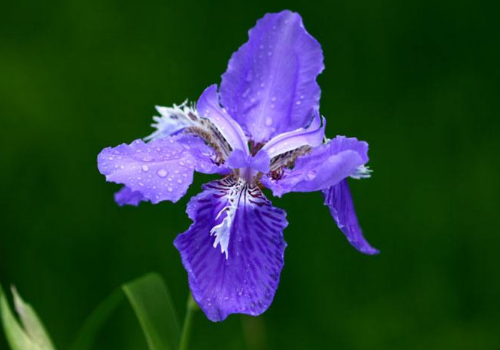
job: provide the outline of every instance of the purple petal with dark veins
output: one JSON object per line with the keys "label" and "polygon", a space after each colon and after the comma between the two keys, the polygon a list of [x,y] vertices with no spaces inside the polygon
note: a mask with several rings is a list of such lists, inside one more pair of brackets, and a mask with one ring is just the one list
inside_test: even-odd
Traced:
{"label": "purple petal with dark veins", "polygon": [[222,180],[214,181],[204,186],[204,191],[189,202],[187,212],[193,223],[185,233],[178,235],[174,243],[181,255],[184,266],[188,273],[190,287],[194,298],[211,321],[223,321],[229,314],[238,313],[258,315],[265,311],[271,303],[279,283],[280,272],[283,268],[285,243],[282,232],[287,225],[286,214],[283,210],[273,207],[256,185],[250,186],[246,182],[229,177]]}
{"label": "purple petal with dark veins", "polygon": [[181,198],[186,192],[193,179],[193,172],[212,173],[218,172],[220,168],[211,160],[215,158],[213,150],[197,137],[189,135],[178,135],[172,137],[164,138],[145,143],[141,140],[136,140],[129,145],[123,144],[113,148],[109,147],[103,150],[98,157],[98,166],[101,173],[106,176],[107,181],[126,185],[132,192],[140,192],[144,198],[155,204],[161,201],[167,200],[175,202]]}
{"label": "purple petal with dark veins", "polygon": [[337,184],[354,173],[358,167],[365,164],[368,160],[367,152],[368,150],[368,144],[353,138],[347,138],[343,136],[339,136],[328,143],[315,148],[310,153],[298,158],[293,169],[285,169],[281,178],[275,179],[266,176],[261,179],[262,183],[267,187],[272,190],[274,195],[279,197],[288,192],[308,192],[326,189]]}
{"label": "purple petal with dark veins", "polygon": [[230,116],[227,113],[219,104],[219,96],[217,92],[217,85],[212,85],[203,92],[198,101],[197,108],[199,115],[210,120],[217,128],[231,146],[233,150],[237,149],[242,151],[246,154],[249,154],[246,136],[238,123]]}
{"label": "purple petal with dark veins", "polygon": [[371,246],[364,237],[356,215],[352,198],[347,179],[343,179],[340,183],[322,191],[325,198],[324,204],[329,207],[331,214],[340,230],[342,231],[352,246],[362,253],[373,255],[379,253],[379,251]]}
{"label": "purple petal with dark veins", "polygon": [[146,201],[146,200],[140,191],[132,191],[129,187],[125,186],[124,186],[117,192],[114,195],[115,202],[120,206],[127,205],[138,206],[141,201]]}
{"label": "purple petal with dark veins", "polygon": [[222,77],[222,82],[220,90],[221,102],[228,112],[256,142],[264,142],[281,133],[308,126],[312,110],[319,109],[320,89],[315,79],[324,67],[321,46],[305,29],[299,14],[286,10],[279,13],[266,14],[249,33],[249,40],[234,53],[229,62],[227,70]]}

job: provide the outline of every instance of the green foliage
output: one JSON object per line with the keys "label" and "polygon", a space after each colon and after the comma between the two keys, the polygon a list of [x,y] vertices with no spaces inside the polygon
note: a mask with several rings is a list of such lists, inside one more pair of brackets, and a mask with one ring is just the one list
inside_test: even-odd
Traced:
{"label": "green foliage", "polygon": [[[180,334],[179,324],[167,286],[161,276],[155,273],[151,273],[123,285],[104,300],[89,316],[78,333],[70,350],[90,350],[101,330],[115,310],[127,299],[136,315],[145,336],[149,350],[174,350],[179,348]],[[0,311],[5,334],[12,350],[55,350],[51,340],[38,316],[32,307],[24,302],[13,287],[13,293],[15,308],[22,324],[20,324],[10,309],[6,296],[0,286]]]}
{"label": "green foliage", "polygon": [[19,320],[17,320],[10,307],[6,295],[0,286],[0,310],[3,327],[9,344],[12,350],[55,350],[51,340],[38,316],[34,310],[29,304],[25,303],[13,287],[12,291],[15,307]]}
{"label": "green foliage", "polygon": [[[16,282],[24,295],[36,295],[36,306],[59,349],[66,350],[86,314],[114,288],[146,271],[157,271],[165,278],[180,313],[187,290],[186,274],[172,240],[192,224],[185,212],[186,203],[210,177],[198,173],[185,198],[176,203],[142,204],[138,207],[117,207],[112,195],[119,187],[106,182],[95,164],[100,150],[150,134],[155,105],[169,106],[187,99],[194,102],[208,85],[218,83],[232,53],[247,40],[247,32],[263,14],[287,8],[302,14],[307,30],[319,40],[325,52],[325,71],[318,79],[322,90],[321,113],[327,120],[327,136],[355,136],[370,143],[371,180],[351,182],[359,221],[369,241],[383,252],[377,257],[364,257],[351,248],[335,225],[319,193],[298,193],[272,199],[273,205],[287,211],[289,224],[284,233],[288,245],[280,286],[270,309],[261,317],[248,319],[247,338],[264,345],[253,349],[438,350],[500,350],[500,280],[499,276],[500,150],[499,134],[500,126],[500,1],[485,0],[399,1],[392,0],[320,1],[287,0],[227,1],[135,1],[101,0],[77,1],[2,1],[0,10],[0,283]],[[243,350],[240,318],[232,315],[223,323],[212,324],[200,314],[190,349]],[[125,312],[118,327],[107,327],[93,349],[143,350],[147,348],[133,315]],[[0,350],[9,349],[4,337],[0,334]]]}
{"label": "green foliage", "polygon": [[122,288],[138,319],[147,341],[150,350],[170,350],[177,349],[179,344],[180,334],[179,324],[175,312],[168,289],[162,278],[157,274],[148,274],[148,275],[123,285]]}

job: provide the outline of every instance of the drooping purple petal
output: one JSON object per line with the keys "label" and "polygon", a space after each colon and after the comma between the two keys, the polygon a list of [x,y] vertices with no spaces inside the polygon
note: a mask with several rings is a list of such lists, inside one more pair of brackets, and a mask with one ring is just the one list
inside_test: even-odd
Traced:
{"label": "drooping purple petal", "polygon": [[205,173],[213,173],[218,172],[219,168],[213,161],[215,154],[201,139],[190,135],[179,135],[171,137],[153,140],[149,143],[145,143],[141,140],[136,140],[129,145],[123,144],[113,148],[109,147],[103,150],[98,157],[98,166],[101,173],[106,176],[107,181],[126,185],[133,192],[140,192],[145,199],[155,203],[166,200],[175,202],[183,196],[192,182],[194,170]]}
{"label": "drooping purple petal", "polygon": [[190,287],[195,299],[210,320],[215,321],[223,321],[229,314],[236,313],[258,315],[265,311],[271,303],[278,285],[281,270],[283,266],[284,250],[286,246],[282,233],[287,224],[285,211],[273,207],[257,186],[230,177],[206,184],[202,193],[190,200],[187,212],[193,223],[187,231],[177,237],[174,243],[181,255],[184,266],[188,273]]}
{"label": "drooping purple petal", "polygon": [[321,118],[318,110],[313,111],[314,115],[311,125],[306,128],[300,128],[296,130],[283,133],[276,136],[266,143],[259,152],[265,152],[271,159],[278,155],[282,154],[302,146],[308,146],[315,147],[321,145],[323,141],[326,122],[323,117],[323,125],[321,125]]}
{"label": "drooping purple petal", "polygon": [[352,198],[347,179],[343,179],[340,183],[322,191],[325,198],[324,204],[329,207],[331,214],[340,230],[342,231],[352,246],[362,253],[373,255],[379,253],[379,251],[371,246],[364,237],[356,215]]}
{"label": "drooping purple petal", "polygon": [[219,104],[219,96],[217,92],[217,85],[211,85],[203,92],[198,101],[197,106],[198,113],[203,117],[209,119],[216,127],[230,145],[233,150],[240,150],[247,154],[249,154],[246,136],[238,123],[230,116],[227,113]]}
{"label": "drooping purple petal", "polygon": [[227,70],[222,77],[220,92],[222,104],[233,118],[238,121],[255,142],[264,142],[281,133],[308,126],[312,110],[319,109],[320,89],[315,79],[324,67],[321,46],[305,29],[299,14],[287,10],[279,13],[266,14],[249,33],[249,41],[239,48],[230,59]]}
{"label": "drooping purple petal", "polygon": [[292,191],[299,192],[308,192],[322,190],[326,189],[337,184],[342,180],[356,173],[356,169],[365,164],[368,160],[367,152],[368,150],[368,144],[353,138],[347,138],[342,136],[338,136],[327,144],[322,145],[313,149],[310,153],[298,158],[293,169],[285,169],[283,175],[278,179],[273,179],[269,177],[263,177],[261,181],[264,185],[272,190],[274,195],[279,196]]}
{"label": "drooping purple petal", "polygon": [[114,198],[116,203],[120,206],[127,205],[138,206],[141,201],[146,201],[146,200],[140,191],[132,191],[129,187],[125,186],[115,193]]}

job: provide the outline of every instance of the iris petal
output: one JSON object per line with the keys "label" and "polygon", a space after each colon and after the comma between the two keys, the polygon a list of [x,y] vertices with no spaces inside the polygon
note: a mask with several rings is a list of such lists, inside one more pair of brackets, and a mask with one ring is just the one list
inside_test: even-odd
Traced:
{"label": "iris petal", "polygon": [[324,131],[326,123],[323,117],[323,125],[321,125],[321,118],[318,111],[314,111],[314,118],[308,128],[300,128],[294,131],[286,132],[276,136],[265,144],[259,152],[265,152],[268,156],[271,159],[281,154],[285,153],[303,146],[308,146],[315,147],[322,144],[324,137]]}
{"label": "iris petal", "polygon": [[127,205],[138,206],[141,201],[145,201],[145,199],[141,192],[137,191],[132,191],[129,187],[125,186],[115,193],[114,198],[116,203],[120,206]]}
{"label": "iris petal", "polygon": [[347,179],[345,179],[339,183],[323,191],[323,194],[325,199],[324,204],[329,207],[331,214],[340,230],[342,231],[352,246],[356,248],[360,252],[371,255],[379,253],[377,249],[373,248],[364,237],[356,215],[352,198]]}
{"label": "iris petal", "polygon": [[360,166],[364,165],[368,160],[367,152],[368,146],[366,142],[359,141],[354,138],[347,138],[342,136],[338,136],[327,144],[322,145],[313,149],[310,153],[298,158],[293,169],[285,169],[283,175],[278,179],[273,179],[269,177],[263,177],[261,181],[264,185],[272,190],[274,195],[279,196],[289,192],[309,192],[323,190],[335,185],[347,177],[355,173],[356,169]]}
{"label": "iris petal", "polygon": [[141,140],[136,140],[129,145],[123,144],[113,148],[109,147],[103,150],[98,157],[98,166],[101,173],[106,176],[107,181],[126,185],[131,191],[141,193],[144,199],[156,203],[166,200],[177,202],[186,192],[193,179],[193,172],[214,173],[221,169],[211,160],[215,158],[213,151],[199,138],[189,135],[178,135],[176,136],[154,140],[146,144]]}
{"label": "iris petal", "polygon": [[305,29],[299,14],[287,10],[279,13],[268,14],[258,21],[255,27],[249,31],[249,40],[234,53],[223,76],[220,91],[222,105],[227,109],[229,113],[257,143],[264,142],[281,133],[308,126],[312,110],[319,108],[320,90],[315,78],[324,68],[321,46]]}
{"label": "iris petal", "polygon": [[203,92],[198,101],[197,106],[198,113],[203,117],[209,119],[217,128],[224,138],[230,145],[233,150],[240,150],[249,155],[246,136],[238,123],[229,116],[225,110],[220,107],[218,94],[216,85],[212,85]]}
{"label": "iris petal", "polygon": [[280,273],[283,266],[285,244],[282,233],[287,224],[285,212],[272,206],[257,186],[229,177],[222,180],[214,181],[204,186],[204,191],[189,202],[187,212],[193,223],[187,231],[177,237],[174,243],[181,255],[183,263],[188,273],[190,287],[195,299],[210,320],[215,321],[223,321],[229,314],[238,313],[258,315],[265,311],[271,303],[278,285]]}
{"label": "iris petal", "polygon": [[151,125],[157,130],[153,133],[144,139],[147,141],[172,136],[193,125],[196,125],[197,121],[196,111],[188,105],[187,101],[180,105],[175,105],[172,107],[168,107],[156,106],[157,111],[162,115],[153,117],[155,123]]}

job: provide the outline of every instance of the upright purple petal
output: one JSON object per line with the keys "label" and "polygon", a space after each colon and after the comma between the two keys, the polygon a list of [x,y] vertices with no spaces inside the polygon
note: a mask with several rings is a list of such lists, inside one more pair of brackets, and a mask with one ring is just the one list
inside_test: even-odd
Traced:
{"label": "upright purple petal", "polygon": [[233,150],[240,150],[247,154],[249,154],[246,136],[238,123],[228,115],[226,111],[219,105],[219,96],[217,92],[217,85],[212,85],[203,92],[198,101],[197,106],[198,113],[203,117],[209,119],[217,128],[224,138],[230,145]]}
{"label": "upright purple petal", "polygon": [[271,303],[278,285],[284,257],[285,244],[282,233],[287,224],[285,211],[273,207],[258,187],[229,177],[222,180],[212,182],[204,186],[204,192],[191,199],[187,212],[193,223],[187,231],[177,237],[174,243],[181,255],[184,266],[188,273],[190,287],[195,299],[210,320],[215,321],[223,321],[229,314],[236,313],[258,315],[265,311]]}
{"label": "upright purple petal", "polygon": [[101,173],[106,176],[107,181],[126,185],[130,191],[141,193],[144,199],[156,203],[166,200],[177,202],[186,192],[193,179],[193,172],[213,173],[217,172],[219,168],[212,160],[215,156],[211,148],[205,145],[201,139],[190,135],[178,135],[173,137],[157,139],[145,144],[142,140],[136,140],[129,145],[123,144],[113,148],[109,147],[103,150],[98,157],[98,166]]}
{"label": "upright purple petal", "polygon": [[343,181],[327,189],[322,191],[325,198],[324,204],[329,207],[331,214],[340,230],[342,231],[352,246],[353,246],[360,252],[371,255],[379,253],[379,251],[371,246],[364,237],[356,215],[352,198],[347,179],[344,179]]}
{"label": "upright purple petal", "polygon": [[313,149],[310,153],[298,158],[293,169],[285,169],[283,175],[278,179],[274,179],[267,177],[263,177],[261,181],[264,185],[272,190],[274,195],[279,196],[289,192],[308,192],[322,190],[326,189],[337,184],[344,179],[356,173],[357,169],[368,161],[367,150],[368,152],[368,146],[366,142],[361,142],[354,138],[347,138],[342,136],[338,136],[327,144],[322,145]]}
{"label": "upright purple petal", "polygon": [[120,206],[127,205],[138,206],[141,201],[145,201],[146,200],[140,191],[132,191],[129,187],[125,186],[115,193],[114,198],[116,203]]}
{"label": "upright purple petal", "polygon": [[320,90],[315,78],[324,68],[321,46],[305,29],[299,14],[287,10],[279,13],[268,14],[258,21],[255,27],[249,31],[249,40],[235,52],[229,62],[227,70],[222,77],[220,92],[222,104],[233,118],[237,120],[256,142],[264,142],[278,134],[307,126],[310,120],[312,110],[319,108]]}

